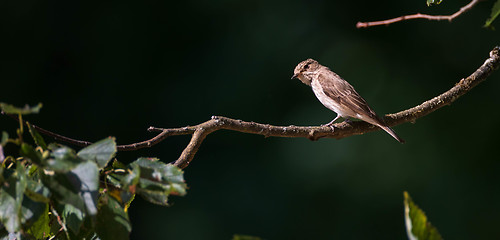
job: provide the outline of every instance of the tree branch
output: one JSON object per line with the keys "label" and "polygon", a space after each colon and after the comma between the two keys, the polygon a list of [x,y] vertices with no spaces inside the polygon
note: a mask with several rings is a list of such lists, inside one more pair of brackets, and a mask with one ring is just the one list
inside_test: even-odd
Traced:
{"label": "tree branch", "polygon": [[[149,127],[147,131],[154,132],[159,132],[156,136],[146,141],[125,145],[120,145],[116,148],[121,151],[131,151],[152,146],[160,142],[167,137],[181,135],[192,135],[191,140],[174,164],[181,168],[187,167],[194,157],[203,141],[208,134],[223,129],[265,136],[307,138],[311,140],[316,140],[320,138],[332,138],[339,139],[354,135],[358,135],[378,130],[379,128],[362,121],[356,121],[349,123],[345,122],[334,124],[334,132],[330,127],[324,126],[277,126],[266,124],[245,121],[219,116],[213,116],[211,119],[195,126],[188,126],[180,128],[173,128],[167,129],[163,128]],[[478,84],[486,79],[495,70],[500,66],[500,47],[496,46],[490,53],[490,57],[473,73],[468,77],[459,81],[455,86],[438,96],[437,96],[414,107],[397,113],[385,115],[384,119],[387,125],[393,126],[408,122],[413,122],[417,119],[429,114],[444,106],[449,105],[457,99],[468,92]],[[56,134],[31,124],[29,124],[41,133],[66,142],[72,144],[80,146],[86,146],[92,144],[89,142],[76,140]],[[30,123],[24,122],[26,125]]]}
{"label": "tree branch", "polygon": [[370,22],[358,22],[356,25],[357,28],[365,28],[373,26],[383,25],[387,25],[398,22],[413,19],[423,19],[440,21],[443,20],[447,20],[451,22],[455,18],[469,10],[481,0],[472,0],[470,3],[463,7],[458,11],[455,13],[451,15],[439,15],[435,16],[431,15],[417,13],[417,14],[402,16],[395,18],[386,20]]}

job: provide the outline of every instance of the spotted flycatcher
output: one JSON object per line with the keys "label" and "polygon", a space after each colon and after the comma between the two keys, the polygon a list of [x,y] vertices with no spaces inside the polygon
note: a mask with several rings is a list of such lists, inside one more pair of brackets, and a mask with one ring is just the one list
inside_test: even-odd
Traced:
{"label": "spotted flycatcher", "polygon": [[305,84],[312,87],[313,92],[322,104],[329,109],[337,113],[337,115],[332,121],[325,125],[330,126],[340,117],[344,118],[348,121],[350,117],[359,119],[379,127],[388,133],[399,142],[404,143],[404,140],[399,137],[391,128],[387,126],[384,122],[370,107],[367,103],[355,90],[350,84],[328,68],[323,66],[313,59],[307,59],[296,66],[292,79],[297,78]]}

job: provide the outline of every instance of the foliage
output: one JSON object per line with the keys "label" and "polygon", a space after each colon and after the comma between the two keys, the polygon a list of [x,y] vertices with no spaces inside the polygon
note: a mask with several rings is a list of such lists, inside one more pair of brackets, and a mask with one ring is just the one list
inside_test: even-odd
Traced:
{"label": "foliage", "polygon": [[428,0],[426,1],[427,5],[428,6],[439,5],[442,1],[443,0]]}
{"label": "foliage", "polygon": [[[117,149],[115,139],[110,137],[97,142],[78,151],[60,144],[52,143],[47,145],[39,133],[28,124],[29,133],[34,144],[25,141],[22,120],[16,138],[10,138],[7,132],[2,132],[0,150],[0,239],[47,239],[53,237],[60,239],[128,239],[131,231],[131,226],[127,211],[136,194],[155,204],[167,205],[169,195],[186,195],[186,187],[182,171],[173,165],[164,163],[154,158],[140,158],[126,166],[115,158]],[[16,115],[21,119],[22,115],[39,112],[41,106],[19,108],[0,102],[3,113]],[[5,156],[7,146],[19,154]]]}
{"label": "foliage", "polygon": [[233,239],[231,240],[262,240],[262,238],[258,237],[251,236],[247,235],[243,235],[235,234],[234,236],[233,234]]}
{"label": "foliage", "polygon": [[240,235],[237,234],[233,235],[233,236],[232,240],[263,240],[259,237],[252,236],[246,235]]}
{"label": "foliage", "polygon": [[492,11],[489,19],[487,19],[485,24],[484,27],[490,28],[494,29],[495,28],[491,25],[494,20],[500,15],[500,0],[497,0],[492,9]]}
{"label": "foliage", "polygon": [[408,239],[413,240],[442,240],[441,236],[435,227],[431,225],[427,218],[425,214],[412,200],[408,193],[404,191],[405,219],[407,230]]}
{"label": "foliage", "polygon": [[[484,25],[485,28],[489,28],[493,30],[494,30],[494,26],[492,24],[495,19],[500,15],[500,0],[497,0],[493,6],[491,12],[490,16],[486,21]],[[426,0],[427,7],[428,6],[433,6],[438,5],[443,1],[441,0]]]}

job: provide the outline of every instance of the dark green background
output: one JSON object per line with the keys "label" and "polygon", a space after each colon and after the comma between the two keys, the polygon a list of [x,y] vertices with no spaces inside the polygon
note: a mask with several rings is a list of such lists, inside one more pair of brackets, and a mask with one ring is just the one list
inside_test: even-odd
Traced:
{"label": "dark green background", "polygon": [[[278,125],[317,125],[329,122],[335,115],[321,105],[307,86],[290,78],[297,63],[310,57],[331,68],[355,86],[379,114],[391,113],[412,107],[445,91],[480,66],[494,46],[500,44],[498,32],[482,28],[494,1],[484,1],[452,23],[417,20],[366,29],[355,29],[355,22],[385,19],[411,13],[451,14],[470,1],[445,1],[437,7],[427,8],[424,0],[404,1],[201,1],[1,1],[0,6],[1,46],[0,51],[0,101],[18,105],[44,103],[42,113],[28,118],[32,122],[63,135],[84,140],[94,141],[113,135],[121,145],[139,141],[154,136],[146,131],[148,126],[175,127],[198,124],[216,115]],[[406,239],[403,212],[403,191],[407,190],[446,239],[490,239],[500,235],[500,196],[498,144],[500,73],[494,73],[489,79],[453,104],[417,121],[394,128],[408,142],[402,146],[383,131],[338,140],[328,139],[312,142],[306,139],[271,138],[234,132],[222,131],[209,135],[184,175],[190,188],[186,197],[172,197],[172,207],[160,207],[136,198],[130,210],[133,239],[230,239],[234,233],[255,235],[268,239]],[[157,156],[165,162],[174,161],[188,142],[189,136],[170,137],[151,149],[117,154],[120,160],[129,162],[140,156]],[[15,122],[2,116],[0,128],[14,134]]]}

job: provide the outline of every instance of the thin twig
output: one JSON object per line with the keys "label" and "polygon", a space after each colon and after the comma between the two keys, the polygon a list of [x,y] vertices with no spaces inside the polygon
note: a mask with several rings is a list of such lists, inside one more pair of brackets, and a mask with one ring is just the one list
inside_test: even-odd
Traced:
{"label": "thin twig", "polygon": [[[208,134],[223,129],[265,136],[307,138],[311,140],[316,140],[320,138],[331,138],[340,139],[354,135],[358,135],[378,130],[380,129],[368,123],[360,121],[356,121],[349,123],[345,122],[334,124],[334,132],[330,127],[316,126],[277,126],[266,124],[245,121],[219,116],[213,116],[210,120],[194,126],[188,126],[180,128],[172,128],[168,129],[153,127],[149,127],[147,131],[154,132],[159,132],[156,136],[148,140],[131,144],[117,146],[118,150],[125,151],[130,151],[153,146],[169,136],[184,135],[192,135],[191,140],[174,164],[181,168],[186,168],[193,159],[201,144]],[[468,77],[459,81],[456,85],[447,91],[415,107],[392,114],[388,114],[384,118],[387,125],[393,126],[408,122],[413,122],[417,119],[429,114],[444,106],[449,105],[457,99],[468,92],[478,84],[486,79],[495,70],[500,66],[500,47],[496,46],[490,53],[490,57],[473,73]],[[76,140],[62,136],[32,125],[40,132],[47,135],[72,144],[83,146],[90,145],[90,142]]]}
{"label": "thin twig", "polygon": [[417,13],[417,14],[401,16],[396,18],[386,20],[370,22],[358,22],[356,25],[357,28],[365,28],[373,26],[383,25],[387,25],[398,22],[413,19],[423,19],[440,21],[443,20],[447,20],[451,22],[452,20],[469,10],[481,0],[472,0],[470,3],[461,8],[460,9],[460,10],[455,13],[451,15],[436,15],[438,16]]}

